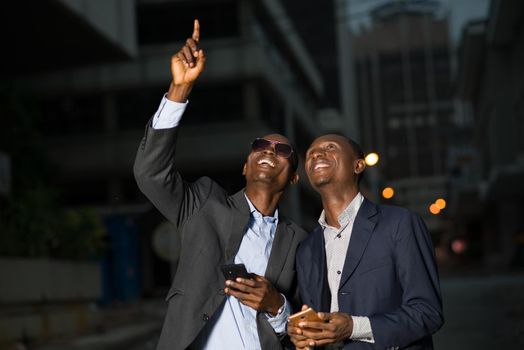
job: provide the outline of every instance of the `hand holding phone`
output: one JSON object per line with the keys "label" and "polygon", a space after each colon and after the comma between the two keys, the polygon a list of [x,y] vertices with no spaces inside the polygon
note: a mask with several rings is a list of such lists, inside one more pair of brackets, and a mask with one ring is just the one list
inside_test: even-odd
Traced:
{"label": "hand holding phone", "polygon": [[[318,317],[318,316],[317,312],[310,307],[305,310],[301,311],[289,316],[288,319],[288,327],[290,326],[294,327],[299,328],[299,323],[304,321],[311,322],[319,322],[323,323],[324,321]],[[308,328],[309,331],[314,332],[319,332],[322,330],[316,329]]]}

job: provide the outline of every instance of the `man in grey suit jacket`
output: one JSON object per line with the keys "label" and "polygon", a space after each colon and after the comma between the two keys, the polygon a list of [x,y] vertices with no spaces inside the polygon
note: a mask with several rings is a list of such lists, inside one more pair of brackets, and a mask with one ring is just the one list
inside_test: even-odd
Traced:
{"label": "man in grey suit jacket", "polygon": [[331,349],[433,349],[431,334],[437,331],[443,324],[441,296],[437,269],[431,239],[420,217],[403,208],[376,205],[363,197],[359,191],[359,183],[365,164],[360,146],[353,141],[339,135],[326,135],[316,139],[307,151],[305,167],[310,183],[320,193],[324,209],[319,220],[320,226],[315,230],[300,244],[297,254],[297,270],[300,293],[303,302],[317,311],[322,322],[301,322],[298,327],[289,327],[288,332],[298,349],[327,345]]}
{"label": "man in grey suit jacket", "polygon": [[[298,158],[293,148],[284,136],[275,134],[254,141],[242,171],[246,179],[246,188],[231,196],[213,180],[203,177],[192,183],[185,182],[178,172],[174,163],[178,125],[193,84],[204,68],[205,54],[198,46],[200,34],[199,22],[195,20],[193,35],[171,60],[172,83],[157,112],[148,124],[137,154],[134,170],[138,186],[164,216],[176,225],[181,236],[181,254],[175,276],[167,298],[169,305],[157,349],[162,350],[193,349],[282,349],[287,317],[291,312],[290,302],[298,295],[294,267],[296,246],[308,234],[278,212],[278,203],[287,186],[298,181],[297,169]],[[243,263],[252,277],[226,281],[221,271],[222,264]]]}

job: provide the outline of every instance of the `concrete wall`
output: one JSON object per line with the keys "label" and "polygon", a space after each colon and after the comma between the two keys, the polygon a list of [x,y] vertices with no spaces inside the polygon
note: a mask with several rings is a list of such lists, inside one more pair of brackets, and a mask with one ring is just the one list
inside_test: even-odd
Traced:
{"label": "concrete wall", "polygon": [[135,0],[61,0],[61,2],[85,20],[94,28],[101,33],[114,44],[119,46],[129,55],[134,57],[137,53],[136,31],[135,16]]}
{"label": "concrete wall", "polygon": [[48,260],[44,259],[9,259],[1,258],[0,263],[0,350],[16,342],[27,340],[43,340],[63,335],[79,334],[91,328],[98,321],[99,315],[98,310],[94,302],[101,297],[101,272],[98,264]]}
{"label": "concrete wall", "polygon": [[66,301],[79,300],[96,300],[101,297],[101,272],[98,264],[57,261],[42,259],[9,259],[1,258],[0,263],[0,280],[2,284],[0,291],[0,304],[11,304]]}

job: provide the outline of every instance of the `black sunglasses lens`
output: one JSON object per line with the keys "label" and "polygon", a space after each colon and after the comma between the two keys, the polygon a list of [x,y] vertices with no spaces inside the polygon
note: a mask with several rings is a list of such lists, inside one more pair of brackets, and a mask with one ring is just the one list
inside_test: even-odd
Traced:
{"label": "black sunglasses lens", "polygon": [[252,150],[257,152],[260,151],[261,151],[271,146],[271,143],[267,140],[260,138],[256,138],[252,143]]}
{"label": "black sunglasses lens", "polygon": [[278,155],[283,157],[288,158],[291,156],[292,152],[292,148],[290,145],[286,144],[279,143],[275,145],[275,153]]}
{"label": "black sunglasses lens", "polygon": [[[256,138],[252,143],[252,151],[258,152],[271,148],[272,142],[262,138]],[[281,143],[274,143],[275,147],[275,153],[280,156],[287,158],[291,156],[292,152],[292,148],[290,145]]]}

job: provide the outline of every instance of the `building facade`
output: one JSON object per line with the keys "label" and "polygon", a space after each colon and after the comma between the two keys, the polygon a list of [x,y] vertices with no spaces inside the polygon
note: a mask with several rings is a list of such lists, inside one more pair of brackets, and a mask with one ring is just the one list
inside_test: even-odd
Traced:
{"label": "building facade", "polygon": [[[134,25],[129,28],[117,28],[133,36],[135,42],[126,57],[59,69],[44,69],[20,78],[19,82],[31,90],[37,96],[45,122],[42,127],[46,142],[47,155],[56,168],[55,182],[63,191],[64,202],[71,206],[96,206],[115,236],[109,239],[139,248],[139,264],[131,266],[145,294],[155,293],[158,288],[168,287],[177,257],[178,243],[167,238],[164,219],[138,191],[132,173],[134,157],[146,123],[155,111],[170,82],[169,62],[171,57],[191,34],[195,17],[201,22],[201,42],[207,56],[206,69],[193,89],[180,133],[177,161],[184,177],[191,181],[202,175],[211,176],[232,193],[243,187],[242,168],[251,141],[257,136],[276,132],[284,134],[297,143],[301,155],[313,138],[322,132],[316,117],[325,95],[324,75],[311,55],[286,8],[277,0],[251,1],[244,0],[192,1],[139,0],[135,2],[129,21]],[[306,184],[305,175],[302,187],[290,190],[282,205],[290,217],[311,227],[320,211],[318,202]],[[131,259],[128,255],[114,251],[114,259]],[[101,9],[86,11],[96,17],[104,14]],[[112,38],[106,36],[99,40],[105,42]],[[103,46],[92,49],[99,52]]]}
{"label": "building facade", "polygon": [[472,22],[464,28],[460,53],[457,89],[461,104],[461,119],[470,127],[469,140],[469,151],[454,163],[453,194],[455,200],[454,215],[457,219],[456,233],[475,245],[475,257],[484,265],[492,268],[524,266],[524,186],[522,181],[524,175],[524,71],[522,64],[524,57],[524,3],[516,0],[492,0],[487,20]]}
{"label": "building facade", "polygon": [[439,4],[434,1],[392,1],[371,10],[371,27],[364,28],[354,35],[355,71],[361,142],[367,152],[378,152],[381,162],[374,168],[369,169],[368,185],[375,200],[381,200],[380,191],[387,186],[396,190],[393,199],[383,201],[405,206],[421,214],[432,232],[443,232],[445,225],[442,216],[431,215],[427,208],[437,199],[446,197],[446,161],[449,129],[453,126],[453,100],[451,80],[451,62],[447,20],[439,13]]}

